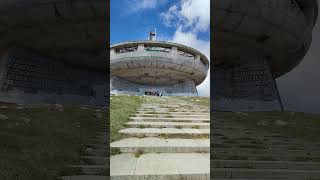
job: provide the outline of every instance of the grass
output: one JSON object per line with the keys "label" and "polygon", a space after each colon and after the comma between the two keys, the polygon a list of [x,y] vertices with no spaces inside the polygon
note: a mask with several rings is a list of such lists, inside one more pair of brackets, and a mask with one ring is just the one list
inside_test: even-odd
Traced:
{"label": "grass", "polygon": [[168,138],[167,134],[160,134],[159,137],[163,139],[167,139]]}
{"label": "grass", "polygon": [[110,156],[111,155],[116,155],[121,154],[121,152],[119,148],[111,148]]}
{"label": "grass", "polygon": [[[59,176],[75,174],[76,170],[66,167],[73,164],[79,164],[80,160],[80,156],[84,154],[84,148],[83,144],[86,144],[90,138],[94,138],[96,131],[104,125],[105,121],[105,114],[101,108],[89,107],[83,108],[72,106],[67,106],[63,107],[57,106],[42,106],[26,107],[23,109],[16,109],[16,105],[10,105],[5,108],[1,108],[0,113],[2,117],[6,117],[9,119],[1,118],[0,123],[0,179],[6,180],[10,179],[19,180],[56,180]],[[95,112],[98,108],[100,112]]]}
{"label": "grass", "polygon": [[137,129],[138,128],[148,128],[144,125],[138,125]]}
{"label": "grass", "polygon": [[175,98],[186,101],[190,103],[192,103],[196,105],[207,106],[205,107],[210,107],[210,98],[208,97],[173,97]]}
{"label": "grass", "polygon": [[[245,113],[223,112],[215,112],[213,117],[216,119],[223,119],[223,121],[232,121],[240,123],[249,129],[253,129],[254,128],[267,130],[271,133],[278,133],[282,135],[276,137],[296,137],[308,139],[313,139],[318,140],[320,136],[320,114],[313,114],[298,112],[253,112]],[[277,124],[280,120],[281,124]],[[213,119],[213,124],[215,121]]]}
{"label": "grass", "polygon": [[110,141],[113,142],[118,140],[121,138],[121,134],[118,133],[118,131],[125,128],[125,123],[127,123],[129,119],[130,116],[135,113],[137,108],[146,100],[143,96],[112,96],[110,99]]}

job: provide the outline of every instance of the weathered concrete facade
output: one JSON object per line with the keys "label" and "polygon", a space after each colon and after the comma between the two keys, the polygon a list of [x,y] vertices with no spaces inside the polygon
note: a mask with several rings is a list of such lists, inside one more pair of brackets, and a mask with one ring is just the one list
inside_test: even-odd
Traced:
{"label": "weathered concrete facade", "polygon": [[110,59],[111,79],[110,83],[111,93],[116,93],[143,94],[146,92],[161,92],[165,95],[174,95],[197,96],[196,86],[200,84],[206,77],[209,66],[209,62],[203,54],[196,50],[179,44],[157,41],[134,41],[113,45],[110,50]]}
{"label": "weathered concrete facade", "polygon": [[227,1],[221,0],[216,0],[212,2],[213,20],[213,32],[214,36],[213,49],[213,65],[212,84],[213,91],[212,106],[213,110],[238,111],[253,111],[282,110],[281,100],[274,79],[292,70],[303,58],[310,46],[312,37],[312,31],[317,18],[318,8],[316,0],[263,0],[245,1],[231,0]]}
{"label": "weathered concrete facade", "polygon": [[38,103],[86,104],[95,105],[107,105],[107,99],[109,80],[106,76],[107,50],[106,48],[108,31],[107,26],[108,12],[107,1],[102,0],[82,1],[38,0],[12,0],[12,1],[0,1],[0,55],[1,59],[0,64],[0,101],[31,104]]}
{"label": "weathered concrete facade", "polygon": [[106,81],[103,73],[72,66],[65,63],[46,58],[22,49],[14,49],[9,50],[7,54],[1,59],[0,96],[0,100],[4,102],[27,104],[51,103],[71,104],[106,105]]}
{"label": "weathered concrete facade", "polygon": [[234,64],[226,64],[218,66],[214,72],[214,76],[212,76],[214,84],[213,83],[214,88],[212,89],[213,93],[213,98],[215,102],[214,110],[227,111],[250,111],[248,110],[257,111],[262,111],[281,110],[283,109],[280,97],[279,96],[275,80],[274,80],[267,62],[263,61],[262,62],[250,63],[234,66]]}

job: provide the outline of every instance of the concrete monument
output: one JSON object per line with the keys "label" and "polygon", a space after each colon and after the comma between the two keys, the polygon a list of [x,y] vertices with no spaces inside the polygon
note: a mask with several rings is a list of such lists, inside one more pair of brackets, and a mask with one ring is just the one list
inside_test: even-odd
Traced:
{"label": "concrete monument", "polygon": [[192,48],[182,45],[170,42],[156,41],[155,36],[156,36],[155,32],[150,32],[149,40],[145,41],[136,41],[128,42],[112,45],[110,49],[110,61],[111,79],[110,83],[111,89],[111,93],[117,94],[118,93],[141,95],[156,92],[162,93],[164,95],[187,96],[198,96],[196,86],[202,83],[206,77],[209,66],[209,61],[202,53]]}
{"label": "concrete monument", "polygon": [[99,105],[103,105],[107,104],[106,90],[107,88],[106,78],[107,48],[106,43],[107,29],[107,2],[103,0],[79,1],[64,1],[54,0],[50,1],[36,0],[11,0],[11,1],[0,1],[0,101],[31,104],[36,103],[86,104]]}
{"label": "concrete monument", "polygon": [[298,65],[310,47],[312,36],[312,31],[317,19],[318,11],[317,0],[255,0],[251,1],[245,0],[215,0],[212,1],[213,21],[212,27],[213,29],[213,73],[211,76],[212,106],[213,110],[232,111],[258,111],[283,110],[275,79],[276,78],[288,72]]}

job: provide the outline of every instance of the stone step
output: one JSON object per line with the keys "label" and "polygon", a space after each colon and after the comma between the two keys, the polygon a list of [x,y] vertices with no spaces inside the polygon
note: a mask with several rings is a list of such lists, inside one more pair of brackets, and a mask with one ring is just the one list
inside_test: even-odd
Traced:
{"label": "stone step", "polygon": [[210,127],[210,123],[199,123],[181,122],[146,122],[140,121],[142,122],[129,122],[125,124],[129,127],[138,128],[150,127],[153,128],[192,128],[205,129],[209,129]]}
{"label": "stone step", "polygon": [[296,146],[301,148],[301,146],[314,147],[318,146],[320,149],[320,144],[318,143],[313,143],[305,141],[295,141],[297,140],[290,141],[272,140],[263,140],[265,141],[259,140],[237,140],[218,138],[214,138],[214,142],[216,143],[225,144],[250,144],[254,145],[254,144],[258,145],[273,146],[279,145],[290,146]]}
{"label": "stone step", "polygon": [[107,152],[107,150],[97,150],[87,149],[86,152],[87,155],[90,156],[104,157],[108,155]]}
{"label": "stone step", "polygon": [[87,149],[96,150],[105,150],[109,147],[105,144],[87,144],[86,147],[87,145]]}
{"label": "stone step", "polygon": [[[262,134],[257,132],[258,133],[251,133],[255,135],[256,136],[250,135],[242,135],[242,136],[236,133],[236,130],[232,130],[234,131],[229,131],[228,133],[224,133],[223,132],[224,136],[216,137],[215,136],[216,140],[223,139],[228,139],[238,141],[251,141],[249,140],[259,141],[266,142],[264,141],[277,142],[287,142],[291,144],[295,144],[299,145],[301,142],[306,143],[318,145],[320,145],[320,141],[314,140],[308,140],[290,137],[271,137],[267,135]],[[216,131],[214,132],[219,132],[214,128],[212,129]],[[233,132],[233,134],[230,134],[230,132]],[[212,122],[211,125],[212,127]]]}
{"label": "stone step", "polygon": [[108,158],[106,157],[90,156],[85,156],[81,157],[81,160],[82,164],[93,165],[106,165],[108,162]]}
{"label": "stone step", "polygon": [[136,111],[136,114],[165,114],[180,115],[208,115],[211,113],[209,112],[176,112],[160,111]]}
{"label": "stone step", "polygon": [[87,142],[90,144],[107,144],[107,140],[105,139],[101,139],[97,138],[95,139],[91,139]]}
{"label": "stone step", "polygon": [[170,114],[168,113],[185,114],[183,113],[191,114],[195,113],[199,114],[203,113],[204,114],[210,114],[210,111],[202,110],[187,110],[179,109],[175,110],[169,109],[139,109],[141,110],[137,110],[136,113],[140,114],[144,113],[149,114],[155,113],[156,114]]}
{"label": "stone step", "polygon": [[169,137],[167,138],[182,137],[190,138],[193,137],[201,137],[208,138],[210,135],[210,129],[196,129],[184,128],[180,129],[174,128],[127,128],[119,131],[119,133],[120,133],[127,136],[138,137]]}
{"label": "stone step", "polygon": [[211,160],[211,168],[239,168],[260,169],[281,169],[302,170],[320,170],[320,162],[307,162],[277,161],[257,161],[237,160]]}
{"label": "stone step", "polygon": [[98,132],[107,132],[109,129],[109,127],[103,126],[104,127],[100,127],[97,131]]}
{"label": "stone step", "polygon": [[311,150],[318,151],[320,150],[320,146],[313,146],[311,145],[307,146],[303,146],[303,144],[300,146],[296,145],[278,144],[280,145],[264,144],[249,144],[225,143],[227,142],[221,143],[216,143],[214,139],[213,142],[211,145],[212,147],[223,148],[241,148],[260,149],[277,149],[296,150]]}
{"label": "stone step", "polygon": [[97,135],[95,139],[105,141],[106,141],[110,138],[106,135]]}
{"label": "stone step", "polygon": [[[254,134],[254,137],[257,137],[262,140],[265,139],[269,139],[286,140],[295,139],[300,140],[302,140],[295,136],[291,136],[277,133],[267,133],[261,132],[261,129],[253,130],[244,129],[238,128],[230,129],[216,128],[214,124],[212,123],[211,125],[212,127],[217,133],[222,134],[227,137],[232,139],[236,137],[245,137],[252,138]],[[319,144],[319,140],[310,140],[310,142],[318,142]],[[213,121],[214,123],[214,120]]]}
{"label": "stone step", "polygon": [[165,110],[172,111],[170,110],[177,111],[181,111],[179,110],[186,111],[206,111],[210,110],[208,108],[194,107],[184,108],[186,107],[177,107],[173,108],[169,107],[139,107],[141,108],[137,108],[137,110]]}
{"label": "stone step", "polygon": [[107,131],[103,132],[96,132],[96,135],[99,136],[107,136],[108,131],[107,133]]}
{"label": "stone step", "polygon": [[65,176],[61,177],[62,179],[63,180],[107,180],[107,176],[91,175],[76,175],[72,176]]}
{"label": "stone step", "polygon": [[124,139],[111,143],[110,146],[112,148],[118,148],[121,152],[126,153],[138,152],[151,153],[151,152],[158,153],[184,153],[201,152],[205,152],[209,153],[210,151],[210,140],[208,139],[169,139],[149,137],[147,138],[130,138]]}
{"label": "stone step", "polygon": [[166,121],[173,122],[208,122],[211,120],[208,118],[200,118],[202,119],[198,118],[178,118],[164,117],[166,118],[158,117],[130,117],[129,119],[133,121],[150,121],[154,122],[159,121],[168,122]]}
{"label": "stone step", "polygon": [[[247,180],[249,179],[238,178],[234,178],[230,177],[232,178],[214,178],[214,180]],[[276,178],[278,179],[273,178],[269,179],[263,178],[250,178],[250,180],[289,180],[287,179],[280,179]]]}
{"label": "stone step", "polygon": [[195,114],[163,114],[159,113],[161,114],[133,114],[133,116],[138,117],[164,117],[168,116],[178,118],[210,118],[210,114],[209,113],[205,114],[197,114],[199,115]]}
{"label": "stone step", "polygon": [[286,161],[305,162],[320,162],[320,156],[316,156],[304,155],[300,156],[296,155],[279,155],[259,154],[232,154],[226,153],[228,154],[222,153],[214,153],[214,159],[221,160],[246,160],[265,161]]}
{"label": "stone step", "polygon": [[[224,134],[223,139],[237,140],[241,141],[242,140],[248,140],[265,141],[270,141],[274,140],[275,141],[292,142],[299,142],[304,141],[306,140],[296,138],[282,137],[284,138],[276,137],[278,138],[266,137],[263,134],[259,133],[253,133],[253,134],[257,135],[253,137],[252,135],[241,135],[237,133],[236,134],[236,130],[233,130],[234,134]],[[211,128],[217,132],[220,132],[214,128]],[[309,142],[316,143],[320,143],[320,142],[317,142],[311,141]],[[221,139],[223,137],[217,137],[217,139]],[[212,122],[211,125],[212,127]]]}
{"label": "stone step", "polygon": [[304,150],[291,150],[275,148],[276,149],[259,149],[241,148],[217,148],[217,147],[213,149],[214,152],[219,153],[238,154],[273,154],[284,155],[288,154],[293,155],[311,155],[320,156],[320,151]]}
{"label": "stone step", "polygon": [[110,173],[112,179],[120,178],[127,179],[190,179],[205,180],[209,180],[210,168],[210,159],[208,154],[196,153],[150,153],[137,155],[130,153],[124,153],[119,155],[111,156]]}
{"label": "stone step", "polygon": [[155,105],[142,105],[139,107],[144,108],[193,108],[193,106],[189,105],[175,105],[161,104],[157,104]]}
{"label": "stone step", "polygon": [[100,175],[105,174],[107,169],[107,165],[72,165],[74,166],[70,166],[74,168],[79,168],[85,176],[86,175]]}
{"label": "stone step", "polygon": [[242,178],[246,179],[259,178],[264,177],[262,178],[275,179],[283,179],[298,180],[302,180],[315,179],[320,177],[320,171],[318,170],[298,170],[276,169],[251,169],[245,168],[247,169],[235,168],[213,168],[213,172],[211,176],[213,178]]}

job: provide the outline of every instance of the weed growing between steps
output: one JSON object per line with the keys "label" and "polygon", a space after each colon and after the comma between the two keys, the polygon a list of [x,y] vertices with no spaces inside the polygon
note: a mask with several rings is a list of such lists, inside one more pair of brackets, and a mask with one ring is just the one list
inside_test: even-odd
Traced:
{"label": "weed growing between steps", "polygon": [[110,149],[111,153],[110,151],[110,155],[116,155],[121,154],[120,148],[116,148],[114,147]]}
{"label": "weed growing between steps", "polygon": [[98,130],[105,125],[105,114],[103,109],[94,107],[64,106],[59,105],[27,107],[11,105],[9,106],[1,106],[0,112],[0,179],[31,180],[39,180],[56,179],[60,176],[78,173],[76,169],[66,168],[70,165],[80,163],[80,155],[83,154],[84,148],[83,144],[86,144],[90,138],[94,138]]}
{"label": "weed growing between steps", "polygon": [[137,159],[138,158],[143,154],[143,151],[142,150],[138,150],[138,151],[134,153],[134,155]]}
{"label": "weed growing between steps", "polygon": [[117,132],[120,130],[125,128],[125,123],[127,123],[129,119],[130,116],[135,113],[138,107],[145,101],[145,97],[141,96],[112,96],[110,99],[110,141],[113,142],[120,139],[121,135]]}

